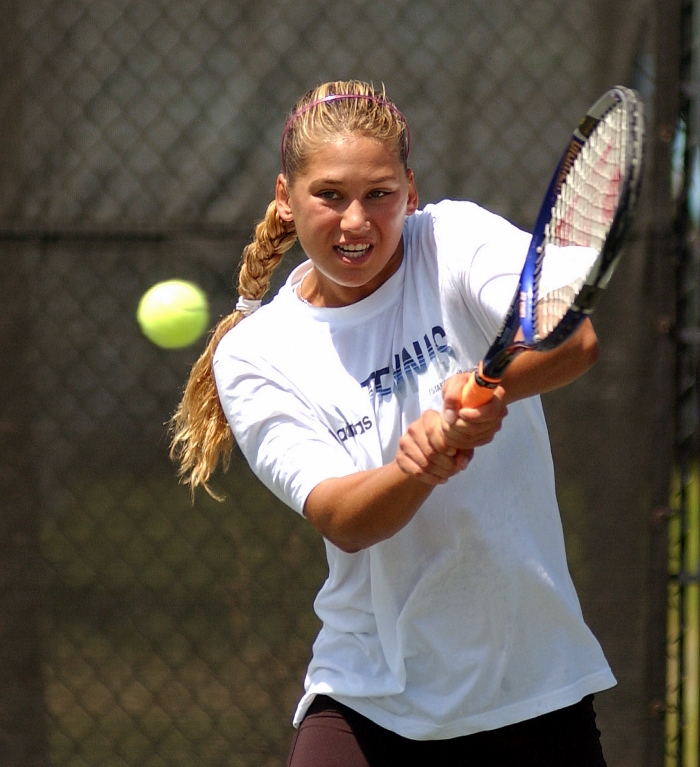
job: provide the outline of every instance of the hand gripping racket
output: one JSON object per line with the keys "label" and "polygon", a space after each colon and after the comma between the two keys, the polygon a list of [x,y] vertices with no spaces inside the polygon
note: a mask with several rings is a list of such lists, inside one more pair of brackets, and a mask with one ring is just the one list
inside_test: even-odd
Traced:
{"label": "hand gripping racket", "polygon": [[607,285],[618,261],[623,243],[633,218],[641,178],[644,138],[643,106],[635,91],[619,86],[605,93],[591,108],[575,130],[553,176],[537,218],[516,293],[499,334],[463,390],[462,407],[477,407],[489,401],[506,368],[517,355],[526,350],[550,350],[565,342],[593,310],[600,293]]}

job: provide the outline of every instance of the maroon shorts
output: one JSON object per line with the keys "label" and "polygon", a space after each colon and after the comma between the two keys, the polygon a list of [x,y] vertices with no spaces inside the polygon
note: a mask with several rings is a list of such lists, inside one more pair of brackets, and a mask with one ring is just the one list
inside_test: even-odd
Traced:
{"label": "maroon shorts", "polygon": [[588,696],[575,705],[526,721],[494,730],[446,740],[418,741],[402,737],[375,724],[365,717],[326,696],[316,696],[295,736],[286,767],[406,767],[410,765],[476,767],[605,767],[593,704],[593,696]]}

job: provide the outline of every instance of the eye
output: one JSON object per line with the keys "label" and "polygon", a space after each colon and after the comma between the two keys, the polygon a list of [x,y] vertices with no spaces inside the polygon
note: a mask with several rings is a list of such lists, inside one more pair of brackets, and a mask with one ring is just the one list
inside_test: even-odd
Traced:
{"label": "eye", "polygon": [[336,200],[340,199],[340,195],[337,191],[333,190],[322,190],[315,195],[324,200]]}
{"label": "eye", "polygon": [[376,199],[384,197],[392,193],[390,190],[376,189],[368,193],[368,198],[372,199]]}

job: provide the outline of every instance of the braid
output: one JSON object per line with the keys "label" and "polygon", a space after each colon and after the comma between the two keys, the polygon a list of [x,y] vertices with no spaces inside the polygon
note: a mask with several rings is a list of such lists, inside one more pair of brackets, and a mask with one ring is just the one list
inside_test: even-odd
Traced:
{"label": "braid", "polygon": [[[265,217],[256,227],[253,241],[243,250],[238,281],[240,301],[235,311],[221,320],[211,333],[207,347],[193,367],[181,401],[170,422],[171,440],[170,457],[179,464],[178,474],[184,484],[189,484],[192,492],[200,485],[215,497],[207,483],[219,462],[227,469],[233,447],[233,437],[219,400],[212,367],[215,350],[223,336],[251,311],[268,290],[271,275],[285,253],[297,240],[295,225],[280,218],[275,200],[268,207]],[[290,187],[303,171],[316,148],[326,140],[357,133],[387,143],[406,169],[411,137],[406,119],[386,96],[383,89],[377,90],[372,85],[353,80],[327,83],[309,92],[297,103],[284,128],[282,139],[283,175]]]}
{"label": "braid", "polygon": [[253,241],[244,249],[240,267],[238,286],[240,296],[249,299],[261,299],[268,289],[271,275],[286,251],[296,242],[296,230],[293,223],[287,223],[280,218],[277,212],[276,204],[273,200],[268,206],[265,217],[256,227]]}
{"label": "braid", "polygon": [[[219,400],[213,372],[213,358],[217,347],[224,335],[244,318],[244,312],[236,310],[220,321],[211,333],[207,346],[192,368],[181,402],[170,421],[171,441],[170,458],[179,464],[178,474],[183,484],[189,484],[192,492],[200,485],[211,495],[217,498],[208,485],[208,480],[220,461],[224,470],[228,469],[233,446],[233,437]],[[258,300],[263,297],[269,286],[271,275],[285,253],[296,242],[296,231],[293,223],[286,223],[278,215],[274,200],[268,206],[265,217],[256,227],[253,240],[243,251],[239,276],[239,295],[244,298]]]}

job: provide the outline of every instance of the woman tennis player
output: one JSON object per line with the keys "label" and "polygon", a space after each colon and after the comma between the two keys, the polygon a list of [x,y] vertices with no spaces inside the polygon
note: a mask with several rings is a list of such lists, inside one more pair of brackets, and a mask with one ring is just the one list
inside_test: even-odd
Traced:
{"label": "woman tennis player", "polygon": [[[220,459],[226,465],[234,439],[261,481],[324,537],[330,573],[314,604],[321,623],[294,722],[296,732],[288,762],[289,767],[427,765],[600,767],[604,763],[593,707],[593,694],[616,684],[598,643],[585,624],[567,567],[546,426],[538,394],[572,382],[597,359],[597,337],[587,321],[566,345],[548,353],[524,352],[507,370],[493,400],[479,409],[461,409],[460,391],[497,332],[513,296],[530,236],[471,202],[445,201],[421,209],[408,159],[410,138],[406,119],[382,92],[357,81],[327,83],[306,94],[292,110],[282,136],[282,168],[275,195],[242,258],[237,309],[219,324],[195,366],[173,422],[173,451],[185,482],[204,488]],[[297,267],[271,302],[260,306],[274,268],[297,239],[309,260]]]}

